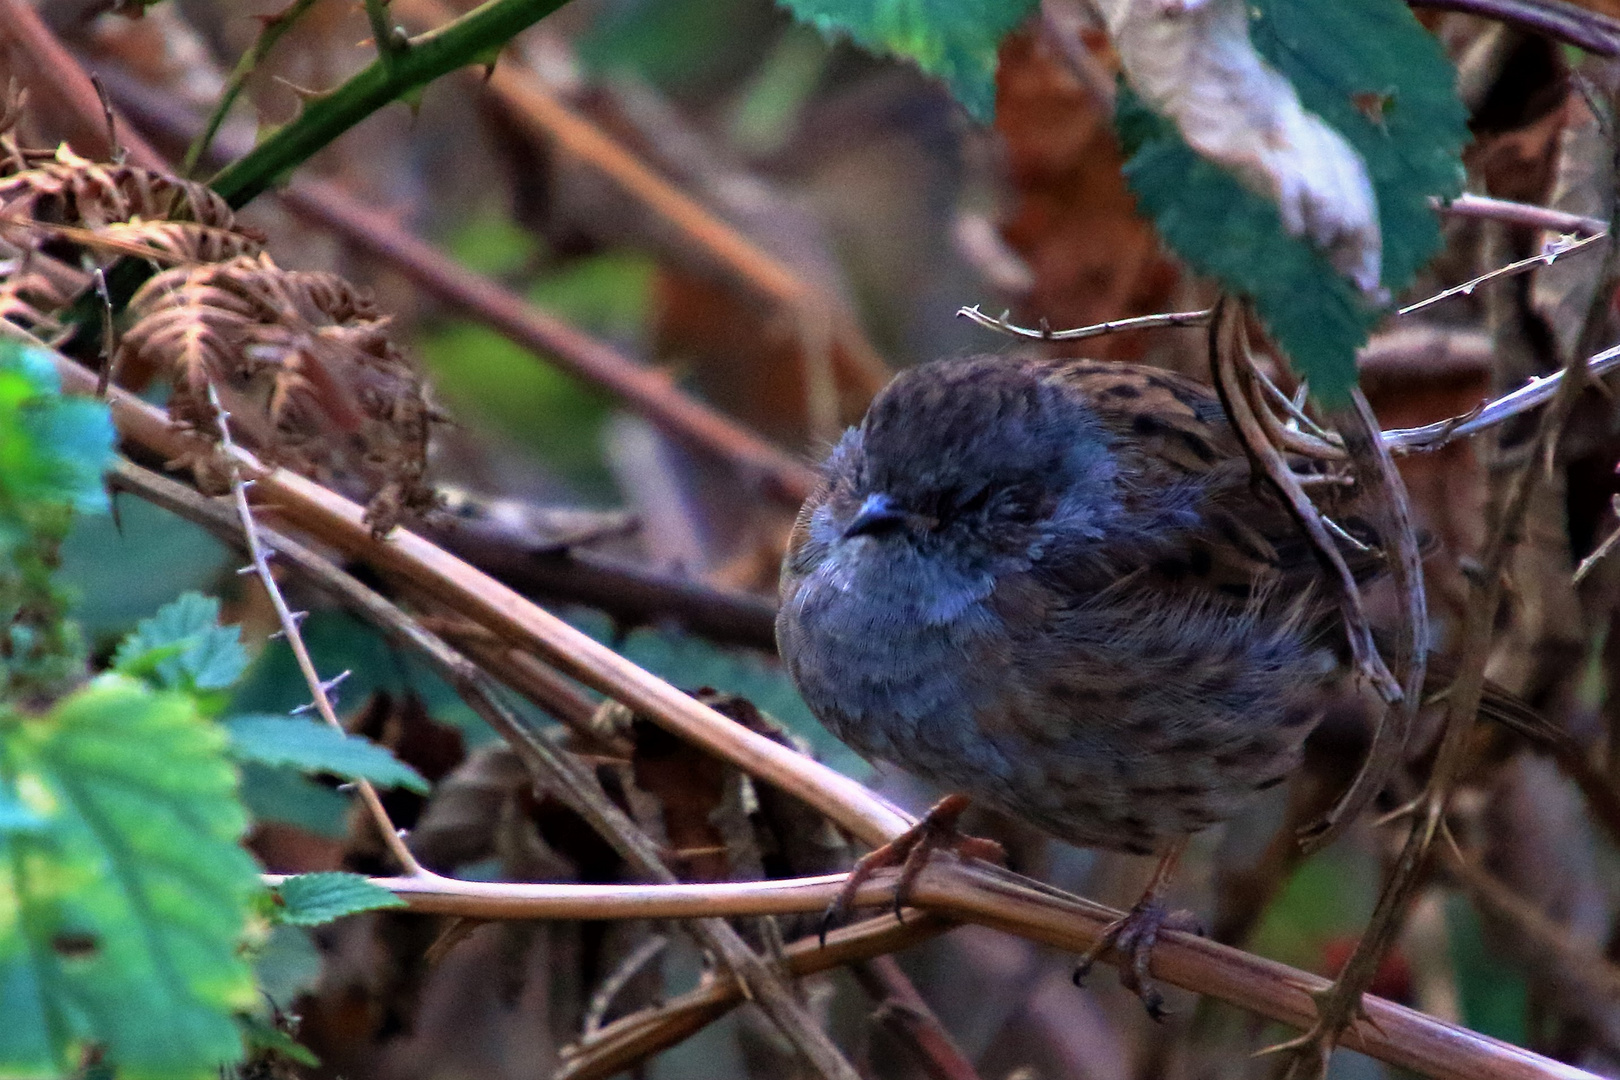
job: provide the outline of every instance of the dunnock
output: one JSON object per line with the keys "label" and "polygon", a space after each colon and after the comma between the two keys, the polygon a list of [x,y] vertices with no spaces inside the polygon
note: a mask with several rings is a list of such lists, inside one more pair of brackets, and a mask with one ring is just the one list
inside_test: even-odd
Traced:
{"label": "dunnock", "polygon": [[[1164,856],[1147,895],[1082,963],[1111,946],[1127,958],[1121,977],[1157,1016],[1160,999],[1145,980],[1149,952],[1165,917],[1157,897],[1188,835],[1233,816],[1250,796],[1284,780],[1301,759],[1303,741],[1347,679],[1334,588],[1286,508],[1256,478],[1216,396],[1204,386],[1165,371],[1127,364],[978,357],[932,363],[898,375],[826,459],[823,482],[801,510],[784,563],[777,631],[781,654],[806,703],[833,733],[865,756],[899,765],[954,792],[902,839],[866,858],[856,873],[903,861],[902,888],[953,828],[969,799],[979,799],[1075,844]],[[1358,576],[1376,576],[1379,554],[1345,545]],[[1355,533],[1350,491],[1338,491],[1327,510]]]}

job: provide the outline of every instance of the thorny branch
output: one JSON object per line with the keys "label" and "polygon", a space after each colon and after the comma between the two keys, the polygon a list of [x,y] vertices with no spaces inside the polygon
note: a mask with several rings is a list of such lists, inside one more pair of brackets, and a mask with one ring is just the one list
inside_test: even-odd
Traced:
{"label": "thorny branch", "polygon": [[1247,343],[1244,304],[1225,297],[1215,308],[1210,343],[1214,385],[1234,426],[1253,460],[1273,485],[1320,556],[1337,576],[1341,586],[1341,607],[1357,668],[1387,703],[1402,700],[1402,689],[1379,655],[1355,580],[1326,524],[1263,424],[1261,414],[1270,410],[1262,398]]}
{"label": "thorny branch", "polygon": [[[599,833],[640,877],[665,885],[678,884],[678,878],[668,869],[656,844],[607,797],[593,777],[577,760],[557,749],[503,706],[489,676],[387,600],[298,543],[266,530],[247,533],[256,565],[264,564],[260,539],[315,584],[382,630],[387,637],[417,650],[482,719],[507,741],[536,782],[557,793]],[[827,1080],[859,1080],[856,1074],[800,1004],[778,973],[763,962],[723,918],[698,918],[691,923],[695,936],[745,984],[750,999],[756,1001],[812,1066]],[[204,526],[227,539],[241,541],[241,535],[221,534],[219,513],[198,495],[172,490],[180,486],[126,463],[119,463],[114,482]],[[427,872],[411,859],[408,877],[447,880]],[[288,637],[303,667],[307,654],[290,630]],[[245,493],[237,485],[239,513],[247,514]],[[279,613],[284,607],[278,591],[273,594]]]}
{"label": "thorny branch", "polygon": [[[247,496],[248,481],[244,480],[236,458],[237,449],[230,433],[229,416],[221,404],[215,387],[210,383],[207,388],[208,399],[214,410],[233,501],[243,540],[251,560],[249,569],[255,574],[273,605],[282,633],[289,645],[312,696],[312,704],[325,723],[341,732],[345,730],[331,703],[329,690],[333,683],[321,680],[298,626],[302,618],[289,608],[272,571]],[[356,785],[362,801],[380,833],[384,845],[409,878],[425,872],[405,843],[400,830],[394,825],[370,781],[359,780]]]}
{"label": "thorny branch", "polygon": [[189,145],[177,171],[183,176],[193,176],[199,163],[207,157],[217,133],[257,67],[269,54],[279,41],[314,4],[316,0],[292,0],[284,10],[264,20],[262,28],[253,45],[244,52],[229,75],[214,110]]}
{"label": "thorny branch", "polygon": [[[665,886],[498,883],[453,880],[371,879],[405,900],[410,910],[498,919],[553,918],[677,918],[703,914],[768,914],[822,911],[842,886],[841,874],[810,878]],[[932,861],[918,877],[909,899],[926,912],[991,927],[1070,952],[1084,952],[1120,913],[993,867],[942,859]],[[1375,997],[1367,997],[1365,1019],[1358,1019],[1345,1033],[1343,1045],[1392,1064],[1445,1080],[1592,1080],[1592,1074]],[[1258,1015],[1299,1028],[1310,1026],[1316,1013],[1311,995],[1329,987],[1326,979],[1189,934],[1170,931],[1161,936],[1151,961],[1154,978],[1222,999]],[[856,900],[859,907],[892,907],[895,872],[885,870],[863,885]],[[814,937],[790,947],[789,954],[814,948]]]}
{"label": "thorny branch", "polygon": [[[1396,316],[1410,315],[1458,295],[1471,295],[1479,286],[1549,265],[1562,257],[1588,248],[1609,236],[1605,223],[1530,205],[1478,198],[1464,203],[1465,196],[1444,207],[1453,211],[1460,203],[1466,216],[1486,217],[1542,227],[1571,226],[1570,233],[1589,233],[1574,239],[1566,237],[1551,242],[1541,254],[1518,260],[1396,310]],[[1072,329],[1052,330],[1043,324],[1039,329],[1013,324],[1006,313],[999,317],[988,316],[976,305],[958,309],[956,314],[990,330],[1021,339],[1046,342],[1075,341],[1124,331],[1201,326],[1208,325],[1214,314],[1214,308],[1127,318]]]}
{"label": "thorny branch", "polygon": [[[1413,808],[1414,817],[1410,831],[1350,963],[1330,991],[1320,996],[1320,1019],[1308,1034],[1287,1046],[1297,1051],[1289,1076],[1314,1079],[1325,1073],[1328,1055],[1339,1033],[1357,1017],[1364,990],[1376,970],[1376,958],[1389,943],[1419,880],[1422,863],[1441,824],[1453,789],[1464,765],[1485,682],[1485,670],[1495,618],[1501,602],[1507,558],[1518,543],[1536,483],[1550,467],[1557,440],[1587,381],[1587,363],[1578,350],[1565,370],[1553,398],[1541,415],[1530,455],[1513,476],[1480,558],[1481,568],[1466,607],[1457,653],[1460,658],[1458,674],[1447,694],[1441,741],[1429,779]],[[1617,258],[1612,248],[1606,257],[1606,271],[1611,269]],[[1364,956],[1373,960],[1356,964]]]}

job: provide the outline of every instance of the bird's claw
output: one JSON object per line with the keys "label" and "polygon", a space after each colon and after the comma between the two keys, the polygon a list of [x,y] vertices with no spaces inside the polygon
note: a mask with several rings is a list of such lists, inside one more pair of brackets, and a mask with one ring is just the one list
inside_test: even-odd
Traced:
{"label": "bird's claw", "polygon": [[1147,895],[1128,912],[1107,927],[1098,941],[1078,959],[1073,975],[1074,984],[1081,987],[1097,960],[1111,949],[1120,957],[1120,984],[1138,996],[1149,1016],[1156,1021],[1163,1021],[1169,1014],[1161,994],[1149,978],[1151,955],[1162,930],[1167,929],[1203,934],[1203,929],[1190,911],[1168,912],[1156,898]]}
{"label": "bird's claw", "polygon": [[902,912],[914,884],[934,850],[952,850],[963,859],[975,858],[1004,863],[1006,856],[1001,845],[992,840],[964,835],[958,830],[958,822],[968,803],[964,796],[949,796],[934,806],[910,829],[860,858],[849,871],[838,894],[823,914],[820,925],[819,942],[825,946],[828,933],[843,923],[853,909],[858,889],[879,869],[900,866],[893,897],[893,910],[897,920],[903,921]]}

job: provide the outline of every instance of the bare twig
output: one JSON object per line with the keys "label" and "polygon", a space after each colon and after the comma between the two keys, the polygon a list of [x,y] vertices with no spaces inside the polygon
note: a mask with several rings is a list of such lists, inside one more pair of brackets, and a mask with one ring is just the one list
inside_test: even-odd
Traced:
{"label": "bare twig", "polygon": [[[1383,433],[1383,441],[1395,455],[1436,450],[1458,439],[1470,437],[1538,407],[1554,397],[1568,377],[1566,370],[1550,376],[1534,379],[1522,387],[1490,402],[1467,414],[1418,428],[1389,430]],[[1620,367],[1620,346],[1614,346],[1590,356],[1585,363],[1572,369],[1582,382],[1601,377]]]}
{"label": "bare twig", "polygon": [[1207,325],[1212,315],[1213,309],[1168,313],[1115,320],[1084,327],[1054,331],[1043,325],[1039,330],[1023,327],[1010,322],[1007,313],[999,317],[991,317],[975,306],[960,308],[956,314],[990,330],[1027,340],[1048,341],[1074,341],[1126,331],[1178,327],[1191,327]]}
{"label": "bare twig", "polygon": [[[787,880],[664,886],[497,883],[452,880],[372,879],[405,900],[410,910],[491,918],[681,918],[704,914],[770,914],[821,911],[841,887],[842,875]],[[1084,952],[1119,913],[986,866],[936,858],[919,875],[908,899],[928,911],[996,928],[1070,952]],[[1593,1080],[1592,1074],[1374,997],[1367,997],[1365,1018],[1356,1020],[1345,1033],[1343,1045],[1392,1064],[1444,1080]],[[1299,1028],[1310,1026],[1315,1014],[1312,993],[1328,987],[1328,980],[1189,934],[1170,931],[1161,936],[1151,959],[1154,978],[1225,1000],[1253,1013]],[[882,870],[861,888],[856,901],[861,908],[891,906],[895,872]]]}
{"label": "bare twig", "polygon": [[646,938],[620,962],[592,995],[582,1025],[583,1039],[588,1040],[599,1035],[606,1017],[617,997],[630,982],[666,950],[670,938],[661,934],[653,934]]}
{"label": "bare twig", "polygon": [[1620,55],[1620,22],[1593,10],[1560,0],[1408,0],[1412,6],[1466,13],[1503,22],[1516,27],[1569,43],[1602,56]]}
{"label": "bare twig", "polygon": [[[1573,576],[1574,583],[1578,583],[1609,554],[1620,540],[1620,527],[1616,527],[1591,553],[1582,559]],[[1620,517],[1620,496],[1611,496],[1611,514]]]}
{"label": "bare twig", "polygon": [[[328,694],[329,684],[320,678],[300,631],[298,619],[287,604],[269,564],[247,496],[247,483],[236,460],[237,448],[230,434],[229,417],[220,402],[218,393],[211,382],[207,386],[208,399],[214,410],[226,467],[229,473],[232,498],[254,572],[272,603],[283,635],[288,643],[312,696],[313,707],[327,724],[342,733],[346,730],[336,715]],[[394,826],[375,789],[369,781],[359,780],[356,785],[362,801],[380,833],[385,846],[409,878],[419,876],[425,871],[403,841],[401,830]]]}
{"label": "bare twig", "polygon": [[[1533,220],[1576,226],[1571,233],[1586,232],[1589,226],[1598,230],[1579,238],[1554,242],[1541,254],[1511,263],[1399,309],[1397,315],[1410,315],[1458,295],[1469,295],[1482,284],[1527,272],[1539,266],[1549,265],[1561,257],[1584,249],[1609,236],[1605,223],[1530,205],[1491,200],[1464,201],[1467,195],[1449,205],[1461,205],[1474,216],[1491,216],[1527,223]],[[1033,329],[1012,323],[1005,313],[999,317],[988,316],[976,306],[960,308],[956,314],[986,328],[1021,339],[1041,341],[1073,341],[1130,330],[1208,325],[1215,309],[1159,314],[1111,321],[1074,329],[1052,330],[1045,326]]]}
{"label": "bare twig", "polygon": [[1606,229],[1580,239],[1554,241],[1540,254],[1510,263],[1399,309],[1396,314],[1400,316],[1410,315],[1458,295],[1470,295],[1480,286],[1497,280],[1528,272],[1539,267],[1550,265],[1559,258],[1586,249],[1609,237]]}
{"label": "bare twig", "polygon": [[1600,219],[1569,213],[1538,205],[1500,199],[1465,192],[1449,202],[1434,199],[1433,204],[1442,214],[1496,221],[1577,236],[1590,237],[1607,231],[1609,225]]}

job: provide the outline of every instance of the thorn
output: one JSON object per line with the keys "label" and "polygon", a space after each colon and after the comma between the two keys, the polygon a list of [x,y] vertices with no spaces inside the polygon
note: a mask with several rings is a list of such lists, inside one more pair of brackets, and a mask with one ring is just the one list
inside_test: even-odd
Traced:
{"label": "thorn", "polygon": [[303,715],[317,708],[313,702],[309,702],[297,706],[288,711],[290,716],[298,716]]}
{"label": "thorn", "polygon": [[323,694],[329,694],[351,676],[352,672],[346,669],[337,675],[319,685]]}
{"label": "thorn", "polygon": [[358,788],[357,783],[351,781],[341,783],[337,786],[336,790],[341,793],[347,793],[352,792]]}
{"label": "thorn", "polygon": [[258,572],[257,564],[250,564],[237,568],[236,573],[239,576],[247,576],[255,574]]}

